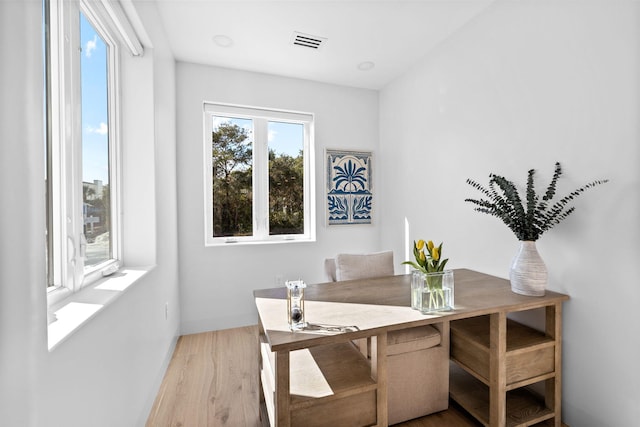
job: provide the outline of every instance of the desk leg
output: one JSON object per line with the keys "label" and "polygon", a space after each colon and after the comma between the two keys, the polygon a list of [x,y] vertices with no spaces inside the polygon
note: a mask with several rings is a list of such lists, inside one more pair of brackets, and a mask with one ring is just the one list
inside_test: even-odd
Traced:
{"label": "desk leg", "polygon": [[377,422],[376,426],[381,427],[386,427],[388,423],[387,364],[386,354],[387,352],[387,333],[385,332],[371,338],[371,368],[372,378],[376,380],[377,384]]}
{"label": "desk leg", "polygon": [[258,351],[259,356],[258,359],[258,375],[259,397],[259,407],[258,405],[259,413],[259,419],[262,425],[268,424],[268,420],[265,424],[265,420],[263,418],[263,406],[266,411],[266,404],[263,385],[262,378],[263,361],[262,357],[261,348],[262,342],[261,337],[265,334],[262,322],[260,318],[258,320],[258,337],[257,341]]}
{"label": "desk leg", "polygon": [[275,352],[275,400],[274,404],[275,408],[275,419],[276,427],[290,427],[291,423],[290,410],[290,353],[287,351]]}
{"label": "desk leg", "polygon": [[545,402],[546,406],[554,411],[554,427],[561,427],[561,403],[562,365],[562,348],[562,331],[561,327],[562,317],[562,306],[560,302],[556,304],[546,307],[546,315],[545,326],[547,335],[555,340],[555,377],[547,380],[545,384]]}
{"label": "desk leg", "polygon": [[504,427],[506,424],[506,341],[507,337],[506,312],[495,313],[490,315],[490,400],[489,423],[493,427]]}

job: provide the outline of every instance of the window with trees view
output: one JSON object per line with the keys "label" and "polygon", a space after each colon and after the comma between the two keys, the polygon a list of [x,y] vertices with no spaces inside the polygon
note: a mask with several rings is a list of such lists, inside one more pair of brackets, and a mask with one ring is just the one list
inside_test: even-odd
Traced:
{"label": "window with trees view", "polygon": [[312,179],[313,175],[311,171],[312,115],[308,114],[258,109],[216,104],[205,104],[205,172],[207,198],[206,233],[206,244],[230,243],[234,242],[308,240],[313,239]]}

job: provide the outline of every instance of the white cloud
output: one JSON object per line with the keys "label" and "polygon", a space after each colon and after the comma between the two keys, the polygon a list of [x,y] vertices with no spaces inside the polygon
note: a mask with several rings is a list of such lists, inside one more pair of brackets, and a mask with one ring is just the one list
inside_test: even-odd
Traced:
{"label": "white cloud", "polygon": [[251,123],[240,123],[241,124],[236,123],[231,119],[227,117],[213,116],[212,119],[212,128],[215,132],[221,125],[234,125],[234,124],[239,126],[246,131],[247,136],[249,141],[253,143],[252,133],[253,135],[253,128]]}
{"label": "white cloud", "polygon": [[268,142],[273,142],[274,138],[276,137],[277,133],[275,130],[271,129],[268,132]]}
{"label": "white cloud", "polygon": [[216,116],[213,116],[212,121],[212,125],[214,129],[217,129],[220,125],[225,124],[229,124],[230,122],[229,118]]}
{"label": "white cloud", "polygon": [[93,40],[89,40],[86,44],[85,51],[85,55],[87,58],[91,57],[92,51],[96,49],[97,43],[97,35],[94,35],[94,36]]}
{"label": "white cloud", "polygon": [[93,133],[101,135],[107,135],[108,133],[108,126],[106,123],[102,122],[97,128],[95,128],[91,126],[87,126],[87,130],[89,133]]}

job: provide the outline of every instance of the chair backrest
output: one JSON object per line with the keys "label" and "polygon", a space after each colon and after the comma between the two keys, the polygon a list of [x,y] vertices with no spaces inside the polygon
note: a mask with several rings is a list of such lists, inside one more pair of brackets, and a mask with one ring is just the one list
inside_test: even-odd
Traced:
{"label": "chair backrest", "polygon": [[363,254],[338,254],[335,259],[325,259],[325,272],[328,279],[335,281],[361,279],[376,277],[388,276],[394,274],[393,256],[393,251],[384,251],[380,252]]}
{"label": "chair backrest", "polygon": [[329,258],[324,260],[324,268],[326,279],[329,281],[335,282],[336,280],[336,266],[335,259],[333,258]]}

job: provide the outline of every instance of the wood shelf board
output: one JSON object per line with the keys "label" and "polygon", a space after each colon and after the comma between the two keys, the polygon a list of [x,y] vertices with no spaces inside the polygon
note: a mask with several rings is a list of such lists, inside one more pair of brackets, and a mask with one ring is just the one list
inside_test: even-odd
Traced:
{"label": "wood shelf board", "polygon": [[[504,361],[507,387],[511,389],[543,380],[555,376],[554,347],[543,348],[535,346],[529,352],[521,351],[507,354]],[[490,353],[488,349],[477,347],[470,342],[453,334],[451,341],[451,348],[450,357],[474,376],[485,384],[489,385],[489,371]]]}
{"label": "wood shelf board", "polygon": [[[291,405],[299,407],[305,406],[305,402],[319,399],[330,400],[376,389],[376,382],[372,379],[370,362],[350,343],[341,343],[314,347],[307,349],[290,352],[290,381]],[[272,354],[266,354],[263,350],[263,364],[273,363]],[[272,369],[265,368],[265,371],[273,373]]]}
{"label": "wood shelf board", "polygon": [[[536,346],[545,347],[554,345],[554,340],[542,332],[517,322],[511,319],[507,319],[507,352],[516,352],[521,349],[527,349]],[[459,334],[475,342],[488,349],[490,340],[490,324],[489,315],[457,320],[451,322],[451,330],[452,334]]]}
{"label": "wood shelf board", "polygon": [[310,401],[320,398],[328,400],[361,392],[371,391],[377,386],[371,375],[371,366],[368,360],[350,343],[344,343],[331,345],[314,347],[309,349],[291,352],[291,368],[290,372],[291,394],[291,401],[292,407],[305,401]]}
{"label": "wood shelf board", "polygon": [[[555,341],[542,332],[507,318],[507,347],[503,362],[506,368],[506,384],[511,389],[516,388],[514,384],[537,382],[532,379],[544,376],[549,377],[555,373]],[[480,316],[451,322],[451,358],[457,360],[468,371],[485,384],[489,384],[489,369],[491,357],[489,344],[490,338],[490,316]]]}
{"label": "wood shelf board", "polygon": [[547,379],[551,379],[555,377],[555,371],[550,373],[541,375],[529,378],[525,380],[520,381],[507,384],[506,389],[509,391],[517,388],[529,386],[529,385],[547,380]]}
{"label": "wood shelf board", "polygon": [[532,347],[531,351],[517,354],[508,353],[506,357],[506,382],[508,387],[512,387],[513,384],[525,382],[533,383],[535,378],[555,374],[555,365],[554,361],[555,353],[553,347],[542,348]]}
{"label": "wood shelf board", "polygon": [[[467,411],[485,426],[489,426],[489,388],[452,362],[450,373],[450,396]],[[553,411],[545,406],[544,400],[525,389],[521,388],[507,392],[506,426],[511,427],[530,426],[554,417]]]}
{"label": "wood shelf board", "polygon": [[318,399],[314,404],[307,407],[297,408],[291,408],[291,427],[310,427],[343,426],[363,427],[376,425],[377,419],[376,399],[377,399],[375,390],[370,392],[351,395],[338,399],[330,400]]}

